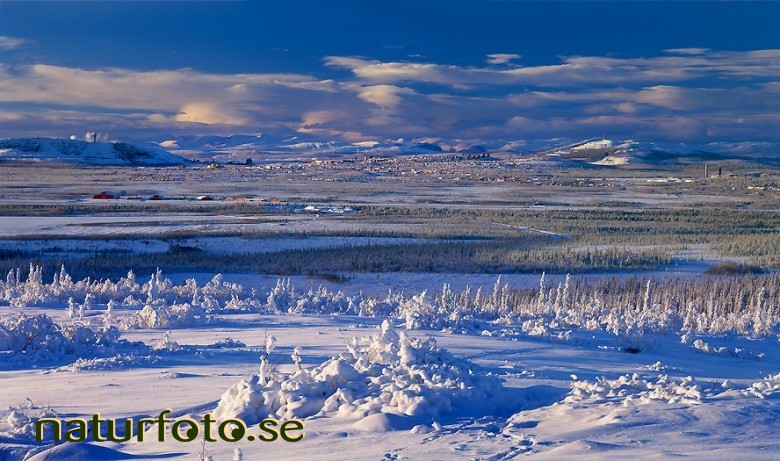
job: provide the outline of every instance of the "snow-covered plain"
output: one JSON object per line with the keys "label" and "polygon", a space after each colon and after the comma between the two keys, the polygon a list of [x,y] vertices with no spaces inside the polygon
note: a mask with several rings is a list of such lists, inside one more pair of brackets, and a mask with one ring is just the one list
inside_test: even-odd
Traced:
{"label": "snow-covered plain", "polygon": [[[765,165],[726,163],[724,177],[700,180],[702,166],[695,163],[637,169],[634,156],[629,165],[570,167],[577,161],[554,154],[538,159],[503,154],[475,160],[412,155],[365,162],[267,161],[210,169],[203,165],[110,167],[36,160],[8,160],[20,154],[5,152],[6,181],[0,182],[0,256],[48,262],[62,254],[75,264],[81,255],[106,254],[126,271],[124,255],[197,249],[225,257],[224,277],[182,264],[176,273],[142,273],[106,282],[106,274],[82,269],[89,280],[74,280],[63,271],[53,279],[37,269],[0,275],[0,459],[36,459],[423,459],[606,458],[777,459],[780,385],[780,279],[771,260],[769,273],[722,277],[702,275],[707,268],[726,260],[751,263],[751,255],[771,256],[777,202],[776,169],[764,174]],[[671,253],[673,264],[646,271],[574,274],[507,274],[497,283],[498,274],[408,272],[313,272],[279,281],[276,274],[231,273],[230,254],[447,240],[451,236],[478,238],[530,236],[582,250],[624,248]],[[155,417],[168,407],[172,418],[244,417],[255,435],[261,417],[303,418],[305,436],[300,443],[250,441],[205,443],[155,442],[156,427],[146,426],[146,441],[53,444],[33,440],[36,417],[89,418],[96,413],[119,420]],[[652,239],[635,238],[606,226],[580,228],[580,221],[656,213],[656,208],[675,211],[647,222]],[[92,200],[102,189],[121,194],[117,201]],[[673,227],[680,220],[701,215],[697,225]],[[718,246],[733,240],[737,245],[732,255]],[[682,181],[655,183],[652,179],[671,177]],[[712,231],[707,214],[723,226]],[[179,140],[180,149],[199,149]]]}
{"label": "snow-covered plain", "polygon": [[[468,292],[454,292],[447,286],[437,293],[392,293],[384,297],[357,296],[296,286],[282,279],[270,290],[252,290],[218,275],[206,284],[192,280],[174,284],[159,272],[150,278],[129,276],[117,282],[74,281],[64,271],[48,282],[35,269],[26,280],[12,272],[0,284],[0,454],[11,459],[95,459],[236,459],[239,450],[243,459],[512,459],[516,457],[567,459],[639,458],[685,456],[695,459],[774,459],[780,448],[774,429],[780,422],[780,345],[778,341],[777,276],[768,276],[748,286],[765,286],[747,294],[747,308],[735,315],[717,305],[676,307],[649,285],[644,300],[612,306],[609,295],[586,303],[565,283],[541,285],[532,303],[521,307],[503,282]],[[171,407],[172,417],[241,416],[254,431],[264,416],[303,418],[305,438],[298,443],[253,441],[201,443],[155,442],[64,444],[36,443],[33,436],[34,419],[39,416],[132,418],[153,417]]]}

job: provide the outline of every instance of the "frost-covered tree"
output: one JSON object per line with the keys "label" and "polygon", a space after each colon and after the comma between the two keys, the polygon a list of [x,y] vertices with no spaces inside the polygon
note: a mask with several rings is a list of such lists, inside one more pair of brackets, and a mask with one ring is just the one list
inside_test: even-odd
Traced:
{"label": "frost-covered tree", "polygon": [[298,367],[299,371],[303,369],[301,365],[302,361],[301,355],[301,351],[300,347],[296,346],[293,351],[294,352],[290,355],[293,361],[296,365]]}

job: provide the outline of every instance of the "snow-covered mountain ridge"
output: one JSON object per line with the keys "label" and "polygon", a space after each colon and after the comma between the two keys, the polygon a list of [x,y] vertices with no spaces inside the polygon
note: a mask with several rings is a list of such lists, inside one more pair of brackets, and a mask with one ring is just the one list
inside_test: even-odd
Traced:
{"label": "snow-covered mountain ridge", "polygon": [[524,156],[564,156],[568,158],[581,158],[591,163],[613,166],[638,162],[647,163],[720,159],[741,159],[763,161],[775,161],[780,155],[780,143],[760,142],[717,142],[700,144],[622,140],[595,138],[583,140],[570,139],[520,140],[511,141],[501,140],[480,141],[448,140],[437,138],[394,139],[351,142],[310,138],[304,135],[279,136],[266,134],[246,135],[237,134],[229,136],[195,136],[173,137],[158,144],[163,147],[188,158],[204,160],[214,158],[220,161],[243,161],[247,158],[286,157],[371,156],[500,153]]}
{"label": "snow-covered mountain ridge", "polygon": [[189,160],[170,153],[158,146],[137,145],[123,142],[91,142],[69,139],[47,138],[15,138],[11,139],[0,139],[0,159],[19,159],[54,160],[99,165],[172,165],[189,163]]}

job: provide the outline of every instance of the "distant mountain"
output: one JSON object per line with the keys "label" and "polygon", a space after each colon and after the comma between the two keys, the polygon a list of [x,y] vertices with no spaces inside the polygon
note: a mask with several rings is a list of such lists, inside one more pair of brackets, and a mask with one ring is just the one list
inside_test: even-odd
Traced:
{"label": "distant mountain", "polygon": [[408,139],[369,140],[357,142],[350,142],[317,138],[304,134],[292,134],[285,136],[263,134],[249,135],[238,134],[230,136],[191,136],[173,137],[158,145],[186,158],[201,160],[233,161],[242,163],[250,157],[253,161],[358,156],[429,155],[454,153],[467,154],[508,154],[534,158],[578,162],[604,166],[618,166],[635,163],[690,162],[713,160],[738,159],[775,163],[780,162],[780,143],[755,142],[694,144],[654,142],[618,141],[605,139],[598,137],[580,140],[563,138],[540,140],[450,140],[432,137]]}
{"label": "distant mountain", "polygon": [[663,161],[707,161],[736,159],[749,160],[767,163],[780,163],[780,144],[765,142],[737,142],[733,143],[717,142],[705,144],[663,143],[655,143],[637,143],[636,149],[644,154],[648,160]]}
{"label": "distant mountain", "polygon": [[538,147],[530,154],[541,159],[564,159],[568,161],[581,162],[603,166],[620,166],[630,164],[686,163],[712,161],[741,160],[772,164],[780,164],[780,143],[756,142],[694,144],[659,142],[613,141],[601,138],[591,138],[579,141],[562,140],[545,147]]}
{"label": "distant mountain", "polygon": [[51,138],[17,138],[13,139],[0,139],[0,159],[28,159],[72,162],[97,165],[170,165],[189,163],[187,159],[172,154],[157,146],[143,146],[120,142],[89,142],[78,140]]}
{"label": "distant mountain", "polygon": [[[262,134],[256,135],[208,136],[190,136],[174,137],[159,143],[160,146],[186,158],[201,160],[233,161],[242,162],[249,157],[255,160],[289,158],[318,158],[336,156],[359,156],[368,155],[372,156],[438,153],[459,151],[464,146],[455,146],[426,139],[406,141],[402,139],[379,141],[348,142],[333,140],[322,140],[303,135],[278,136]],[[480,153],[482,148],[475,148]]]}

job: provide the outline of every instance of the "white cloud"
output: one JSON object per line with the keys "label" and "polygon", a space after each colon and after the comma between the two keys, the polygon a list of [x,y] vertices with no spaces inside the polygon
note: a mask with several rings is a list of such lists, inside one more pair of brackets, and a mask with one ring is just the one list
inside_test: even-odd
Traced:
{"label": "white cloud", "polygon": [[515,60],[522,58],[522,56],[518,54],[502,53],[496,53],[492,54],[488,54],[486,62],[493,65],[507,64]]}
{"label": "white cloud", "polygon": [[677,48],[673,49],[668,49],[663,51],[671,54],[690,55],[702,55],[712,50],[706,48]]}
{"label": "white cloud", "polygon": [[430,63],[383,62],[358,58],[330,56],[324,59],[327,66],[346,69],[351,71],[359,78],[370,82],[381,83],[395,83],[407,81],[422,82],[428,82],[451,85],[463,77],[456,78],[456,74],[462,74],[464,69],[457,66],[446,66]]}
{"label": "white cloud", "polygon": [[402,102],[401,94],[412,94],[416,93],[412,89],[391,85],[374,85],[361,88],[358,93],[358,98],[386,109],[393,109]]}
{"label": "white cloud", "polygon": [[514,116],[507,121],[507,126],[513,129],[516,129],[525,132],[532,132],[537,131],[546,127],[546,122],[542,120],[538,120],[529,118],[522,116],[516,115],[518,116]]}
{"label": "white cloud", "polygon": [[179,111],[174,118],[177,122],[198,123],[209,125],[248,125],[248,120],[239,116],[229,108],[212,102],[192,102],[184,105]]}
{"label": "white cloud", "polygon": [[504,69],[492,67],[469,67],[420,62],[384,62],[353,57],[330,56],[325,58],[325,65],[350,70],[359,80],[376,84],[417,83],[433,83],[460,89],[491,85],[533,85],[543,87],[578,87],[607,84],[666,84],[698,79],[704,77],[780,77],[780,49],[748,51],[712,51],[701,49],[696,55],[689,49],[687,54],[646,58],[618,58],[591,56],[564,57],[559,64],[519,67]]}
{"label": "white cloud", "polygon": [[329,110],[318,110],[304,113],[301,118],[301,122],[290,126],[299,133],[308,134],[322,137],[326,139],[340,139],[350,142],[360,142],[374,139],[372,136],[363,134],[357,131],[353,131],[348,129],[339,129],[352,118],[349,113]]}
{"label": "white cloud", "polygon": [[636,104],[631,102],[622,102],[624,103],[620,103],[615,106],[618,112],[624,113],[627,114],[632,114],[637,112],[638,108]]}
{"label": "white cloud", "polygon": [[403,101],[402,95],[416,95],[415,91],[409,88],[392,85],[381,84],[375,85],[352,87],[357,93],[358,98],[375,106],[374,108],[370,109],[370,116],[365,119],[365,123],[370,126],[393,125],[399,125],[403,123],[397,116],[399,113],[398,107]]}
{"label": "white cloud", "polygon": [[330,69],[346,69],[350,74],[331,79],[292,73],[254,73],[214,74],[189,69],[142,71],[121,68],[87,69],[48,65],[13,66],[0,63],[0,110],[3,133],[16,135],[15,129],[84,131],[182,133],[269,131],[294,131],[323,139],[339,139],[357,142],[394,137],[434,136],[498,140],[550,136],[575,136],[619,132],[631,137],[667,137],[720,136],[755,133],[756,137],[780,132],[776,102],[780,87],[780,49],[737,52],[683,49],[649,58],[623,58],[588,56],[563,57],[556,63],[538,66],[498,66],[516,59],[513,55],[493,54],[485,65],[470,67],[428,62],[387,62],[359,57],[327,57],[324,64]]}
{"label": "white cloud", "polygon": [[302,117],[302,122],[304,126],[310,126],[321,125],[348,117],[348,114],[327,110],[319,110],[305,113]]}
{"label": "white cloud", "polygon": [[0,35],[0,50],[13,50],[27,46],[33,43],[31,40]]}
{"label": "white cloud", "polygon": [[211,102],[229,101],[241,102],[250,99],[262,99],[268,94],[274,94],[286,90],[302,90],[322,92],[336,92],[336,88],[332,81],[315,79],[309,76],[294,74],[207,74],[188,69],[143,72],[117,68],[91,70],[39,64],[12,69],[0,63],[0,102],[30,102],[77,106],[95,106],[118,109],[138,109],[158,111],[175,111],[196,98],[206,98]]}

